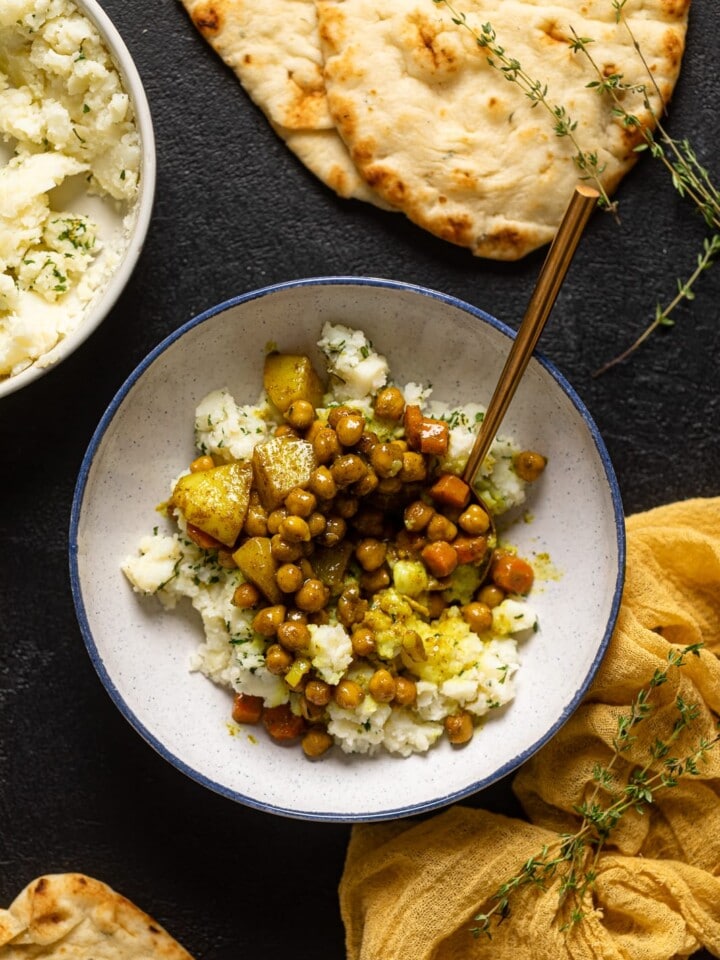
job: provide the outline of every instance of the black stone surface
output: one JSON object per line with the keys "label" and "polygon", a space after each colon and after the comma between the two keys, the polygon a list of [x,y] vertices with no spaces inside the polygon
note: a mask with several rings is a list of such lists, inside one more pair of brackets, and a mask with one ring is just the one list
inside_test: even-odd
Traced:
{"label": "black stone surface", "polygon": [[[104,0],[103,5],[125,39],[145,83],[156,127],[158,163],[157,200],[147,244],[129,286],[100,329],[70,359],[29,387],[0,401],[0,598],[0,905],[7,905],[25,884],[43,872],[80,870],[103,880],[139,903],[172,931],[197,958],[342,958],[345,952],[336,895],[349,830],[346,826],[302,823],[257,813],[207,792],[159,758],[120,717],[92,668],[77,626],[69,588],[67,554],[68,523],[75,479],[87,443],[110,399],[134,367],[160,339],[203,309],[235,294],[276,281],[323,274],[362,274],[422,283],[468,300],[516,327],[544,256],[540,252],[515,265],[485,262],[423,233],[402,217],[336,198],[294,159],[173,0]],[[543,338],[542,350],[570,380],[591,411],[609,447],[628,514],[682,498],[720,494],[718,436],[720,417],[720,266],[705,275],[693,305],[676,311],[677,326],[654,335],[632,361],[595,380],[591,372],[630,343],[652,318],[656,301],[673,297],[676,277],[691,272],[704,234],[703,224],[676,195],[660,166],[645,158],[620,187],[621,226],[602,214],[594,216]],[[688,49],[668,126],[675,135],[689,137],[717,180],[719,128],[716,60],[720,33],[713,3],[696,0],[691,16]],[[470,801],[512,814],[518,812],[506,781]]]}

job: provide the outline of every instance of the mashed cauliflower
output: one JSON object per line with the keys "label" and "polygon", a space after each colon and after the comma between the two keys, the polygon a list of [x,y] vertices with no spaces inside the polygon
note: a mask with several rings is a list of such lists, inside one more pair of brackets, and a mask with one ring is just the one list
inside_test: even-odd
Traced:
{"label": "mashed cauliflower", "polygon": [[62,194],[84,192],[103,197],[125,216],[138,193],[140,146],[129,97],[96,28],[70,0],[4,0],[0,6],[0,128],[6,161],[0,169],[0,378],[15,375],[48,352],[82,320],[82,314],[120,258],[114,241],[103,247],[96,222],[67,206]]}
{"label": "mashed cauliflower", "polygon": [[[428,572],[419,560],[393,559],[391,584],[373,595],[363,622],[373,631],[378,659],[412,676],[418,694],[412,706],[375,701],[368,687],[375,668],[367,659],[354,657],[350,633],[329,606],[329,623],[309,624],[310,642],[302,655],[307,661],[302,668],[333,687],[347,677],[365,692],[362,701],[353,709],[331,702],[327,705],[326,730],[345,753],[372,755],[381,750],[403,757],[429,750],[443,733],[445,718],[464,710],[478,720],[512,701],[515,691],[514,675],[519,666],[518,638],[537,628],[536,616],[524,598],[508,596],[492,610],[492,626],[481,635],[472,631],[456,603],[467,603],[479,586],[470,564],[457,569],[465,571],[444,591],[449,604],[435,620],[419,614],[416,607],[428,588]],[[167,608],[173,608],[180,599],[187,598],[203,619],[205,637],[190,666],[235,692],[261,697],[268,708],[288,702],[295,713],[300,711],[299,694],[266,668],[265,655],[269,642],[253,630],[254,610],[243,610],[231,603],[233,592],[244,581],[239,569],[222,565],[215,551],[202,549],[189,539],[182,515],[173,533],[158,531],[140,540],[137,553],[125,559],[121,567],[137,592],[156,595]],[[334,404],[348,401],[372,418],[373,396],[391,380],[387,360],[376,352],[362,332],[327,323],[319,342],[331,373],[328,390],[317,416],[324,420]],[[256,405],[240,407],[225,388],[211,392],[198,406],[194,425],[196,446],[202,455],[211,454],[217,463],[250,456],[255,444],[272,436],[279,416],[264,395]],[[484,410],[476,405],[450,409],[430,399],[431,390],[412,383],[402,388],[405,399],[421,405],[427,414],[447,420],[451,432],[447,463],[460,472],[469,452],[469,437]],[[498,513],[523,499],[524,482],[505,465],[519,448],[510,438],[498,438],[477,485]],[[387,430],[387,424],[370,421],[369,429]]]}

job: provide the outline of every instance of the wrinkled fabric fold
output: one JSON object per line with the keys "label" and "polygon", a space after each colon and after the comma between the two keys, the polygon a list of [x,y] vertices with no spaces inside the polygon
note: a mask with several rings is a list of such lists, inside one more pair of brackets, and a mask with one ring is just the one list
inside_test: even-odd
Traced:
{"label": "wrinkled fabric fold", "polygon": [[[657,670],[668,671],[667,681],[653,690],[654,713],[633,729],[637,738],[612,768],[622,782],[636,765],[646,763],[656,739],[666,739],[677,715],[676,697],[698,706],[698,716],[673,745],[673,755],[685,757],[716,735],[720,701],[720,498],[688,500],[627,518],[628,560],[621,610],[610,646],[583,704],[556,735],[517,774],[512,785],[527,820],[514,819],[458,805],[427,819],[354,827],[340,887],[340,903],[346,930],[348,960],[468,960],[472,958],[556,960],[664,960],[688,956],[702,947],[720,956],[720,746],[710,750],[695,776],[684,776],[676,787],[658,790],[645,812],[626,811],[597,860],[597,880],[583,901],[584,920],[570,924],[570,900],[560,901],[557,877],[542,890],[535,886],[522,887],[512,897],[510,918],[493,929],[492,939],[472,936],[473,917],[487,907],[493,892],[561,833],[575,833],[581,821],[574,808],[594,795],[594,769],[611,761],[618,720]],[[698,655],[688,655],[682,668],[668,668],[668,653],[675,648],[703,643]]]}

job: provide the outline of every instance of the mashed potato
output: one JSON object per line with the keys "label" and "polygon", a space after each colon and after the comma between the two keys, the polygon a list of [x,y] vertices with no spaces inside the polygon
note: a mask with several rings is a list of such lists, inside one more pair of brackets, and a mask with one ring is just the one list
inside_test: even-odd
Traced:
{"label": "mashed potato", "polygon": [[94,25],[68,0],[5,0],[0,6],[0,128],[6,161],[0,169],[0,377],[12,376],[29,366],[78,325],[87,307],[119,260],[114,241],[103,246],[93,219],[67,207],[63,196],[81,191],[99,196],[126,214],[138,193],[140,146],[131,104],[115,66]]}
{"label": "mashed potato", "polygon": [[[492,609],[491,625],[480,634],[473,631],[460,610],[477,591],[482,575],[470,564],[462,564],[442,593],[448,605],[434,620],[419,612],[428,595],[430,577],[422,561],[389,555],[391,583],[371,596],[362,624],[373,632],[375,653],[369,658],[355,656],[350,630],[339,620],[333,602],[327,607],[328,623],[308,623],[309,643],[293,663],[299,677],[308,672],[333,688],[347,678],[363,691],[362,701],[353,708],[329,701],[324,722],[335,743],[345,752],[372,755],[382,750],[401,757],[429,750],[444,733],[444,720],[463,711],[477,722],[510,702],[515,694],[514,676],[520,664],[518,639],[537,628],[537,618],[525,598],[509,595]],[[217,551],[200,549],[187,535],[187,523],[180,514],[175,531],[168,535],[157,530],[140,541],[137,553],[125,559],[121,567],[137,592],[156,595],[168,609],[185,597],[202,617],[206,637],[193,658],[192,668],[236,692],[262,698],[266,708],[288,703],[294,713],[302,712],[301,696],[267,668],[265,653],[272,642],[253,630],[254,611],[233,606],[232,597],[244,578],[237,568],[220,562]],[[323,421],[336,403],[349,401],[370,418],[366,429],[388,432],[388,424],[373,420],[373,396],[390,381],[390,368],[361,331],[327,323],[318,344],[325,354],[330,374],[328,392],[316,414]],[[270,438],[281,418],[264,395],[256,405],[240,406],[225,388],[211,392],[198,406],[194,423],[196,448],[203,455],[211,455],[216,464],[250,457],[255,444]],[[446,462],[460,473],[469,452],[468,438],[484,411],[476,405],[450,409],[432,400],[430,388],[411,383],[401,389],[406,400],[447,421],[451,433]],[[478,488],[491,500],[496,514],[523,499],[525,483],[507,465],[519,448],[510,438],[498,438],[478,480]],[[411,677],[418,693],[413,704],[378,702],[371,693],[370,682],[378,663]],[[363,573],[349,569],[349,580]]]}

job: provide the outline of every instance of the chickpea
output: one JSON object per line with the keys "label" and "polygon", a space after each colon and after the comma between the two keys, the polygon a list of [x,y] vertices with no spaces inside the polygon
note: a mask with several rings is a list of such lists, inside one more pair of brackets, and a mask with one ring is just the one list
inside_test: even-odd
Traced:
{"label": "chickpea", "polygon": [[336,516],[331,516],[327,518],[325,528],[322,534],[319,535],[318,540],[323,546],[330,547],[335,546],[344,539],[347,531],[347,526],[345,521],[342,517]]}
{"label": "chickpea", "polygon": [[291,426],[297,430],[303,431],[309,429],[315,418],[315,410],[312,404],[306,400],[300,399],[293,402],[285,412],[284,417]]}
{"label": "chickpea", "polygon": [[361,626],[352,631],[351,640],[353,652],[356,656],[367,657],[374,653],[376,649],[376,644],[374,634],[370,628]]}
{"label": "chickpea", "polygon": [[477,595],[476,599],[485,604],[491,609],[499,605],[505,598],[505,592],[495,585],[488,584],[481,588]]}
{"label": "chickpea", "polygon": [[431,542],[443,540],[451,543],[457,535],[457,526],[442,514],[436,513],[431,519],[427,526],[425,533],[427,537]]}
{"label": "chickpea", "polygon": [[364,693],[361,687],[354,681],[344,677],[338,684],[334,692],[334,697],[335,701],[340,707],[351,710],[356,708],[364,699]]}
{"label": "chickpea", "polygon": [[233,557],[231,550],[219,548],[217,552],[217,560],[219,565],[225,569],[235,569],[237,566]]}
{"label": "chickpea", "polygon": [[249,537],[261,536],[262,537],[266,536],[268,532],[267,521],[267,513],[262,506],[258,505],[250,505],[246,517],[243,528],[244,533]]}
{"label": "chickpea", "polygon": [[322,513],[315,511],[307,519],[308,528],[310,532],[311,538],[316,537],[323,533],[326,527],[326,518]]}
{"label": "chickpea", "polygon": [[337,495],[337,486],[328,467],[320,466],[310,473],[309,486],[310,490],[321,500],[331,500]]}
{"label": "chickpea", "polygon": [[288,511],[283,507],[272,511],[267,518],[267,528],[269,534],[274,535],[279,532],[280,525],[288,515]]}
{"label": "chickpea", "polygon": [[276,582],[280,590],[285,593],[295,593],[302,585],[304,578],[302,571],[298,566],[292,563],[285,563],[278,568],[275,575]]}
{"label": "chickpea", "polygon": [[271,553],[273,558],[280,563],[292,563],[300,559],[302,555],[302,544],[298,542],[292,543],[284,539],[280,534],[276,534],[271,539]]}
{"label": "chickpea", "polygon": [[203,455],[193,460],[190,464],[189,468],[191,473],[202,472],[214,468],[215,464],[213,458],[208,455]]}
{"label": "chickpea", "polygon": [[265,654],[266,666],[269,672],[275,675],[284,675],[293,663],[293,656],[279,644],[275,643],[270,645],[267,649]]}
{"label": "chickpea", "polygon": [[367,471],[367,465],[357,454],[346,454],[336,458],[331,467],[331,472],[336,483],[340,487],[344,487],[361,480]]}
{"label": "chickpea", "polygon": [[308,579],[298,591],[295,595],[295,602],[298,608],[307,612],[313,613],[322,609],[327,605],[329,598],[329,589],[318,579]]}
{"label": "chickpea", "polygon": [[545,457],[538,453],[533,451],[523,451],[515,456],[514,461],[515,470],[519,477],[527,482],[533,482],[538,479],[544,470],[547,462]]}
{"label": "chickpea", "polygon": [[333,505],[334,511],[341,517],[346,520],[352,517],[358,512],[359,506],[359,502],[357,496],[341,496],[336,497]]}
{"label": "chickpea", "polygon": [[256,606],[260,602],[261,596],[260,592],[254,584],[248,583],[241,583],[235,590],[231,601],[233,605],[241,609],[249,609]]}
{"label": "chickpea", "polygon": [[322,707],[328,704],[332,696],[332,689],[329,684],[316,678],[308,680],[304,690],[304,696],[308,702],[315,706]]}
{"label": "chickpea", "polygon": [[477,504],[470,504],[459,517],[458,524],[463,531],[472,536],[477,536],[485,534],[488,530],[490,526],[490,519],[487,513],[482,507]]}
{"label": "chickpea", "polygon": [[311,492],[299,487],[295,487],[287,496],[285,500],[285,507],[290,515],[298,516],[304,518],[308,517],[317,509],[317,497]]}
{"label": "chickpea", "polygon": [[378,493],[385,495],[392,495],[400,493],[403,488],[403,482],[399,475],[398,476],[381,478],[378,482],[377,489]]}
{"label": "chickpea", "polygon": [[447,607],[447,603],[443,597],[441,592],[435,591],[429,594],[426,606],[427,606],[429,617],[431,619],[437,619]]}
{"label": "chickpea", "polygon": [[317,432],[312,442],[314,451],[317,461],[321,464],[326,464],[330,462],[340,455],[341,451],[340,443],[334,430],[327,427]]}
{"label": "chickpea", "polygon": [[312,723],[320,721],[324,716],[325,712],[323,707],[314,704],[307,700],[305,693],[307,689],[307,683],[302,694],[299,698],[299,707],[301,715],[308,721]]}
{"label": "chickpea", "polygon": [[415,702],[417,694],[417,690],[415,682],[408,678],[400,676],[395,679],[396,687],[394,701],[401,706],[409,706]]}
{"label": "chickpea", "polygon": [[364,618],[368,608],[367,600],[361,597],[359,587],[355,584],[351,584],[345,588],[338,599],[337,606],[337,616],[342,625],[348,627],[355,623],[360,623]]}
{"label": "chickpea", "polygon": [[327,420],[330,427],[335,428],[342,417],[351,414],[356,414],[358,411],[352,409],[345,405],[337,405],[329,409]]}
{"label": "chickpea", "polygon": [[288,424],[280,424],[275,428],[274,433],[274,437],[281,437],[286,436],[297,437],[298,435],[297,431],[293,427]]}
{"label": "chickpea", "polygon": [[368,571],[373,571],[382,566],[385,561],[387,552],[387,545],[382,541],[372,538],[364,538],[358,545],[355,550],[355,556],[363,570]]}
{"label": "chickpea", "polygon": [[361,575],[360,582],[362,588],[368,593],[375,593],[386,588],[390,585],[391,579],[390,574],[386,566],[370,572],[365,572]]}
{"label": "chickpea", "polygon": [[286,620],[290,621],[306,623],[308,622],[308,615],[304,612],[295,608],[289,608],[286,613]]}
{"label": "chickpea", "polygon": [[362,498],[367,497],[371,494],[378,488],[379,480],[372,468],[368,467],[365,476],[352,486],[353,493]]}
{"label": "chickpea", "polygon": [[491,608],[485,603],[478,601],[474,601],[462,607],[462,614],[464,619],[470,628],[474,633],[479,634],[486,632],[491,628],[493,620]]}
{"label": "chickpea", "polygon": [[384,419],[388,419],[397,421],[401,419],[404,411],[405,403],[402,392],[396,387],[390,386],[382,389],[378,392],[374,406],[375,415],[379,418]]}
{"label": "chickpea", "polygon": [[318,431],[326,428],[326,422],[316,418],[305,432],[305,440],[312,443]]}
{"label": "chickpea", "polygon": [[424,530],[436,512],[432,507],[421,500],[416,500],[407,507],[404,512],[404,525],[407,530],[411,532],[418,532]]}
{"label": "chickpea", "polygon": [[278,534],[285,540],[291,543],[298,543],[310,541],[311,537],[307,522],[300,516],[291,515],[285,518],[279,525]]}
{"label": "chickpea", "polygon": [[263,608],[256,614],[253,620],[252,625],[254,631],[265,637],[271,637],[276,635],[278,628],[284,621],[286,608],[282,605],[276,605]]}
{"label": "chickpea", "polygon": [[402,467],[398,475],[403,483],[412,483],[425,481],[427,474],[427,468],[424,456],[419,452],[405,451],[402,456]]}
{"label": "chickpea", "polygon": [[378,435],[373,431],[365,430],[362,435],[356,446],[358,452],[365,456],[369,457],[373,448],[379,441]]}
{"label": "chickpea", "polygon": [[391,673],[386,668],[380,668],[373,674],[368,683],[368,691],[373,698],[378,702],[386,703],[394,699],[396,692],[396,682]]}
{"label": "chickpea", "polygon": [[302,737],[301,744],[302,748],[307,757],[314,758],[321,756],[332,746],[333,742],[331,735],[325,730],[321,729],[312,728]]}
{"label": "chickpea", "polygon": [[330,623],[330,617],[328,612],[325,608],[309,615],[309,620],[310,622],[316,625],[326,625]]}
{"label": "chickpea", "polygon": [[358,443],[364,431],[365,425],[365,419],[362,414],[350,412],[343,415],[339,418],[335,427],[337,436],[341,444],[345,447],[353,447]]}
{"label": "chickpea", "polygon": [[391,443],[378,443],[372,449],[370,455],[370,461],[373,468],[380,478],[385,478],[392,477],[399,473],[402,468],[403,463],[402,458],[402,451]]}
{"label": "chickpea", "polygon": [[277,638],[279,642],[285,649],[296,652],[307,649],[310,639],[310,632],[307,625],[298,621],[286,620],[277,627]]}
{"label": "chickpea", "polygon": [[474,729],[472,718],[467,711],[462,711],[457,714],[446,717],[444,721],[444,725],[449,741],[454,744],[459,745],[466,743],[473,737]]}

